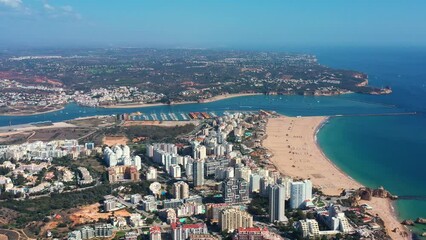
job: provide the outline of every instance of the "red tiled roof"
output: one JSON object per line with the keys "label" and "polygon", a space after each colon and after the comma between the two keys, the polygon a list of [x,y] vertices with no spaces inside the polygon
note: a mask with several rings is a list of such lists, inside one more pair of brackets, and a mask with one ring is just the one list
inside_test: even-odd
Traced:
{"label": "red tiled roof", "polygon": [[183,227],[184,229],[195,228],[204,228],[204,223],[198,223],[196,224],[184,224]]}
{"label": "red tiled roof", "polygon": [[161,232],[161,228],[158,226],[154,226],[150,228],[150,233],[159,232]]}

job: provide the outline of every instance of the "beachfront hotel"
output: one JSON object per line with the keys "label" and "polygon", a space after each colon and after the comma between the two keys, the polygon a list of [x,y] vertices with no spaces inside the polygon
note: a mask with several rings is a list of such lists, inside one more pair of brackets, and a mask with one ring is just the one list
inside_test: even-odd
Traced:
{"label": "beachfront hotel", "polygon": [[291,190],[290,206],[292,209],[303,208],[306,200],[308,200],[312,199],[312,182],[309,180],[305,180],[303,181],[291,182],[290,192]]}

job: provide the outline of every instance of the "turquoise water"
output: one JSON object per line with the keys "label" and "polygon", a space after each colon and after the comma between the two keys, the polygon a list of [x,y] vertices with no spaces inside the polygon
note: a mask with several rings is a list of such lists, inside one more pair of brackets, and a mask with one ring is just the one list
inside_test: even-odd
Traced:
{"label": "turquoise water", "polygon": [[[425,176],[426,163],[424,154],[420,154],[424,149],[426,144],[426,119],[423,114],[422,116],[402,116],[334,118],[322,128],[318,135],[318,141],[325,154],[337,164],[344,171],[367,186],[376,187],[383,186],[394,194],[401,196],[411,196],[426,197]],[[398,201],[398,208],[402,217],[415,217],[426,216],[426,199],[421,201],[410,201],[402,200]]]}
{"label": "turquoise water", "polygon": [[[354,178],[364,184],[372,187],[383,186],[394,194],[409,198],[396,201],[397,211],[401,219],[422,217],[426,217],[426,159],[425,155],[426,141],[426,51],[422,49],[381,49],[377,50],[365,49],[345,49],[335,50],[332,54],[323,49],[318,55],[323,62],[334,67],[351,68],[363,71],[369,74],[370,83],[379,86],[391,85],[395,93],[377,98],[370,96],[361,96],[367,102],[393,105],[398,109],[420,112],[420,114],[412,116],[368,117],[333,118],[318,134],[318,141],[325,154],[338,166]],[[418,225],[414,230],[418,232],[426,232],[426,226]]]}
{"label": "turquoise water", "polygon": [[309,116],[316,115],[353,114],[377,113],[398,112],[405,111],[392,106],[379,103],[369,103],[361,99],[362,95],[356,94],[349,94],[344,96],[322,97],[288,96],[253,96],[232,98],[220,101],[200,104],[190,104],[166,106],[160,106],[141,108],[113,109],[111,108],[95,108],[81,107],[72,103],[67,105],[64,110],[37,115],[13,117],[9,116],[0,116],[0,126],[20,124],[44,121],[62,121],[82,117],[97,115],[108,115],[122,113],[130,113],[138,111],[148,114],[155,113],[159,114],[172,112],[177,113],[185,113],[201,111],[213,111],[220,114],[226,111],[255,111],[261,109],[270,110],[293,116],[300,115]]}
{"label": "turquoise water", "polygon": [[32,116],[14,117],[0,117],[0,126],[42,121],[61,121],[86,116],[136,112],[140,111],[147,114],[156,113],[203,111],[214,111],[219,114],[225,111],[237,110],[241,111],[270,110],[292,116],[383,113],[408,112],[415,111],[420,114],[407,116],[341,117],[332,118],[321,130],[318,135],[318,141],[327,156],[338,166],[358,181],[370,187],[384,186],[395,195],[416,197],[415,200],[398,200],[396,205],[401,218],[426,217],[426,162],[426,61],[426,49],[370,49],[366,48],[350,49],[340,49],[314,49],[306,52],[317,54],[321,63],[329,66],[363,71],[369,74],[370,84],[378,86],[390,85],[394,91],[392,95],[376,96],[353,94],[329,97],[297,96],[255,96],[236,98],[211,103],[127,109],[104,109],[84,108],[70,103],[63,111]]}

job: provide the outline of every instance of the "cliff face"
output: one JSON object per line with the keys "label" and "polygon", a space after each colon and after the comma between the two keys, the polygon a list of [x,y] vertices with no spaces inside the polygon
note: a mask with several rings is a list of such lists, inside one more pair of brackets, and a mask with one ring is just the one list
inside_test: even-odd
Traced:
{"label": "cliff face", "polygon": [[377,188],[379,189],[373,189],[372,195],[374,196],[372,197],[386,198],[390,198],[392,195],[386,190],[382,187]]}
{"label": "cliff face", "polygon": [[366,188],[360,188],[358,192],[359,195],[362,200],[366,200],[370,201],[372,197],[385,198],[389,198],[394,199],[397,197],[393,195],[388,191],[383,188],[384,187],[380,187],[376,189]]}
{"label": "cliff face", "polygon": [[356,86],[360,87],[365,86],[367,86],[369,82],[368,79],[366,79],[362,82],[357,84]]}

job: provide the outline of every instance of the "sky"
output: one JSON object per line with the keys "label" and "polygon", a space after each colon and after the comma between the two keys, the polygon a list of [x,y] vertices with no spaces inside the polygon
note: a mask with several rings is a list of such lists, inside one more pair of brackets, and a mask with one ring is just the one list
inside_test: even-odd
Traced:
{"label": "sky", "polygon": [[137,0],[0,0],[0,46],[7,47],[126,47],[241,48],[269,48],[291,46],[426,46],[426,0],[257,0]]}

